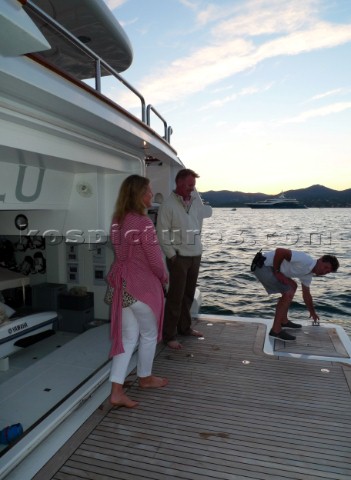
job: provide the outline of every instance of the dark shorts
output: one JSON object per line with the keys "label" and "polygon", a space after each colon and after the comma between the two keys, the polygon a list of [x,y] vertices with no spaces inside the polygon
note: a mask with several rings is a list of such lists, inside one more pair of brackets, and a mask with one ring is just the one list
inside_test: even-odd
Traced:
{"label": "dark shorts", "polygon": [[256,268],[254,272],[253,272],[257,279],[261,282],[268,294],[285,293],[291,289],[291,287],[280,282],[276,277],[273,271],[272,267],[264,266],[261,268]]}

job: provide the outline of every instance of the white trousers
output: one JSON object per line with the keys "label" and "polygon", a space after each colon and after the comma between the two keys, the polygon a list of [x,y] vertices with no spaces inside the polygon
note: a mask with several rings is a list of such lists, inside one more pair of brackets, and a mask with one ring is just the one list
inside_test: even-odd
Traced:
{"label": "white trousers", "polygon": [[142,302],[138,301],[128,307],[122,309],[122,338],[124,353],[113,356],[109,381],[116,383],[123,384],[126,376],[129,363],[135,349],[138,345],[137,373],[138,377],[146,377],[151,375],[157,342],[158,327],[156,318],[150,307]]}

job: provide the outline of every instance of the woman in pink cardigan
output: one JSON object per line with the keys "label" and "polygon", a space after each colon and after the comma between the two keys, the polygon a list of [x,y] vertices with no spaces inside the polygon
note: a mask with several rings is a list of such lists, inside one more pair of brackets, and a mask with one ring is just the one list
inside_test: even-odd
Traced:
{"label": "woman in pink cardigan", "polygon": [[136,407],[139,403],[132,400],[124,393],[123,386],[131,356],[138,344],[137,374],[140,388],[158,388],[167,385],[167,379],[152,375],[152,368],[157,342],[161,339],[164,308],[164,289],[168,282],[168,276],[153,223],[147,215],[147,209],[151,206],[152,194],[149,179],[138,175],[132,175],[124,179],[116,202],[111,229],[111,241],[114,247],[115,257],[107,278],[109,284],[114,290],[111,308],[111,333],[112,345],[110,356],[113,357],[110,378],[112,384],[110,403],[114,406]]}

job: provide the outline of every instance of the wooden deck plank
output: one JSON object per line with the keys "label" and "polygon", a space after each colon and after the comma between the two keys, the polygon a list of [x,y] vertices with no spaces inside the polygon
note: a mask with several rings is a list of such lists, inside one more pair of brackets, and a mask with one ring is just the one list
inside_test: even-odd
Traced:
{"label": "wooden deck plank", "polygon": [[[295,359],[263,355],[257,347],[262,341],[262,325],[213,321],[212,325],[202,322],[198,327],[204,331],[205,339],[187,338],[183,340],[184,348],[176,352],[161,346],[154,364],[155,374],[169,377],[170,383],[165,389],[140,390],[132,377],[129,395],[141,403],[137,409],[110,409],[106,405],[91,424],[83,426],[76,440],[72,439],[70,449],[67,445],[49,463],[34,480],[46,479],[65,480],[69,478],[102,480],[114,478],[124,480],[136,479],[151,480],[175,479],[222,480],[351,480],[351,399],[349,382],[351,367],[336,363]],[[335,338],[326,338],[323,332],[323,341],[333,345],[337,344]],[[344,354],[340,348],[336,355]]]}
{"label": "wooden deck plank", "polygon": [[[266,473],[269,474],[270,462],[271,457],[265,452],[257,454],[257,450],[249,454],[246,450],[238,450],[234,447],[229,449],[224,440],[221,444],[221,452],[212,457],[210,466],[212,470],[218,471],[222,469],[224,471],[232,469],[235,461],[236,467],[244,469],[247,465],[251,467],[259,466],[261,470],[268,469]],[[182,452],[177,450],[177,454],[170,456],[170,449],[160,446],[156,455],[149,451],[143,453],[143,457],[146,463],[154,465],[156,459],[164,461],[171,458],[173,463],[177,457],[177,462],[184,466],[186,464],[190,468],[195,466],[194,459],[198,468],[209,462],[207,449],[197,449],[190,451],[184,447]],[[317,458],[309,459],[296,457],[293,459],[290,454],[285,466],[281,468],[282,473],[286,468],[295,469],[297,473],[302,466],[304,474],[310,469],[317,473],[318,470],[329,471],[334,474],[334,478],[343,473],[343,469],[347,463],[336,468],[332,462],[329,463]],[[83,462],[89,461],[93,464],[99,464],[100,461],[112,463],[113,453],[107,449],[101,449],[101,451],[92,455],[91,451],[79,449],[76,453],[75,460],[80,456]],[[127,449],[123,453],[124,464],[129,466],[134,462],[139,462],[134,453],[130,453]]]}
{"label": "wooden deck plank", "polygon": [[[229,435],[224,431],[199,432],[199,435],[192,438],[190,434],[188,442],[196,442],[196,446],[192,445],[191,453],[198,452],[204,456],[215,455],[215,458],[224,458],[230,450],[230,455],[239,453],[248,457],[253,456],[257,459],[257,455],[267,458],[273,456],[278,446],[283,454],[284,453],[292,459],[311,460],[311,454],[314,462],[319,464],[334,465],[335,456],[340,464],[348,465],[350,457],[350,450],[346,451],[332,450],[328,448],[319,447],[318,442],[313,442],[311,450],[306,451],[305,445],[300,443],[285,445],[284,443],[285,439],[278,438],[270,441],[267,445],[262,443],[262,439],[254,436],[250,437],[243,432],[239,432],[235,435]],[[166,435],[158,435],[158,431],[150,431],[150,433],[142,438],[136,446],[136,451],[148,454],[158,448],[161,442],[162,447],[169,450],[175,441],[179,442],[178,453],[182,455],[189,455],[188,445],[184,443],[184,438],[175,434],[170,440]],[[96,435],[80,447],[84,450],[91,452],[92,457],[95,452],[112,452],[116,449],[112,442],[116,442],[116,438],[111,434],[110,436],[102,435]],[[129,449],[130,443],[130,437],[135,438],[132,429],[121,433],[120,431],[118,438],[118,451],[122,452]],[[224,442],[219,443],[219,439],[225,439],[225,448],[223,448]],[[256,454],[259,448],[260,453]],[[130,431],[133,435],[128,435]]]}

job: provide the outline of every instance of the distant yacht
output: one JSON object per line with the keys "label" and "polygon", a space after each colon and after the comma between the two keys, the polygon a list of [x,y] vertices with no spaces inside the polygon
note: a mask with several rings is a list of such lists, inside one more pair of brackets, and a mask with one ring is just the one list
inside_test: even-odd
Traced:
{"label": "distant yacht", "polygon": [[247,206],[254,209],[305,209],[309,207],[307,207],[296,199],[292,198],[286,198],[283,192],[278,197],[266,199],[258,202],[246,203]]}

